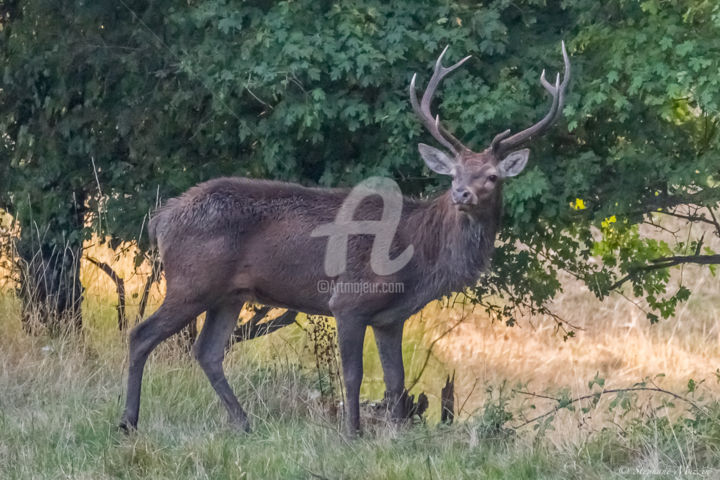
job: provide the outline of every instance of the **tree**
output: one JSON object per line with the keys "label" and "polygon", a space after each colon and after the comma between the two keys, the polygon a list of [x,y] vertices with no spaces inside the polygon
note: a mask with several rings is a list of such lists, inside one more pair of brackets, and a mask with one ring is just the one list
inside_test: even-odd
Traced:
{"label": "tree", "polygon": [[[572,137],[556,136],[553,159],[536,163],[538,169],[511,186],[507,195],[510,226],[505,232],[507,241],[524,243],[529,247],[527,252],[502,252],[496,265],[510,267],[493,278],[500,282],[510,278],[512,291],[525,295],[534,305],[542,303],[557,291],[557,272],[562,269],[580,278],[600,299],[629,282],[633,294],[647,300],[650,321],[671,316],[677,303],[688,298],[690,292],[682,285],[669,292],[670,267],[691,263],[717,265],[720,257],[703,246],[702,233],[665,242],[639,234],[640,224],[657,225],[664,215],[710,226],[720,235],[716,218],[720,192],[718,188],[718,106],[720,83],[716,74],[720,49],[720,6],[712,2],[699,1],[591,2],[569,2],[567,9],[577,28],[572,43],[577,74],[575,87],[565,111]],[[601,263],[590,263],[590,257],[600,257]],[[538,22],[547,27],[550,18]],[[525,272],[519,279],[517,272],[521,267]]]}
{"label": "tree", "polygon": [[[336,186],[350,185],[371,174],[394,177],[408,194],[428,195],[445,187],[443,180],[424,173],[416,151],[417,141],[429,141],[409,109],[407,89],[413,71],[423,77],[443,46],[450,43],[449,59],[472,53],[475,58],[446,82],[439,111],[466,144],[482,147],[500,130],[522,128],[540,117],[547,107],[538,79],[542,68],[560,68],[559,42],[565,38],[572,54],[575,80],[565,108],[566,122],[534,144],[530,169],[506,188],[505,227],[493,270],[476,289],[477,300],[512,323],[517,304],[541,312],[560,287],[558,271],[570,271],[601,297],[626,283],[649,301],[651,319],[668,315],[688,291],[665,292],[669,279],[668,266],[684,262],[718,263],[713,252],[704,252],[700,240],[664,243],[640,236],[637,226],[661,212],[716,226],[717,118],[718,6],[706,1],[546,2],[540,0],[477,2],[353,2],[212,0],[179,4],[170,1],[60,2],[36,0],[0,3],[3,29],[0,50],[5,68],[0,93],[0,183],[0,205],[16,213],[29,253],[68,251],[78,260],[82,241],[94,230],[115,244],[126,239],[148,249],[143,230],[147,214],[156,203],[208,178],[231,174]],[[77,276],[53,284],[51,291],[71,291],[72,305],[79,304]],[[491,293],[510,300],[500,307],[486,303]],[[603,259],[600,265],[587,261],[595,255]]]}

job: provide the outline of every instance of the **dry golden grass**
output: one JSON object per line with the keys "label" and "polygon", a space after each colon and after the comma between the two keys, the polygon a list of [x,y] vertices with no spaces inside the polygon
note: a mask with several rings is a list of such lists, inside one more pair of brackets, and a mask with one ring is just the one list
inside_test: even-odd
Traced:
{"label": "dry golden grass", "polygon": [[[457,371],[456,394],[468,415],[488,401],[485,386],[507,383],[509,388],[523,384],[525,390],[537,393],[567,390],[572,398],[589,393],[588,382],[597,375],[606,379],[606,388],[625,388],[649,378],[658,386],[681,394],[686,393],[690,378],[701,385],[695,395],[718,399],[720,395],[720,277],[713,276],[707,267],[687,266],[676,270],[670,288],[677,288],[680,281],[692,291],[689,301],[679,306],[674,317],[652,325],[637,300],[617,293],[601,302],[583,285],[568,276],[563,279],[564,290],[553,302],[552,311],[577,327],[574,338],[564,341],[563,336],[556,331],[557,323],[551,318],[523,318],[515,328],[489,320],[485,312],[439,309],[437,304],[427,306],[420,318],[414,317],[410,324],[423,321],[430,331],[426,338],[435,338],[454,323],[464,318],[458,327],[437,342],[435,349],[438,358],[447,371]],[[593,423],[583,414],[565,415],[566,429],[557,424],[557,437],[567,437],[570,432],[577,432],[577,424]],[[720,241],[710,233],[706,237],[706,244],[720,251]],[[554,403],[521,396],[538,404],[539,411],[553,407]],[[656,405],[669,398],[648,396],[647,401]],[[642,233],[658,236],[658,232],[646,230]],[[439,388],[440,383],[435,380],[433,388]],[[601,407],[607,407],[609,397]],[[609,421],[605,417],[597,422]]]}
{"label": "dry golden grass", "polygon": [[[550,319],[526,319],[512,329],[498,323],[492,323],[482,314],[472,314],[450,335],[437,343],[442,358],[457,367],[461,385],[472,384],[477,378],[481,383],[496,383],[504,379],[514,382],[530,382],[530,387],[538,391],[557,386],[572,386],[579,392],[586,392],[588,380],[596,374],[611,380],[614,385],[629,384],[664,372],[663,384],[675,388],[684,387],[690,378],[699,381],[705,379],[708,388],[720,393],[714,372],[720,367],[720,302],[717,297],[720,286],[720,279],[712,277],[707,270],[693,267],[685,272],[689,280],[686,284],[693,292],[690,301],[679,308],[676,317],[652,326],[641,310],[619,294],[600,302],[586,289],[571,281],[554,303],[554,311],[579,327],[574,338],[565,341],[555,333],[556,323]],[[461,312],[447,312],[449,322],[461,316]]]}

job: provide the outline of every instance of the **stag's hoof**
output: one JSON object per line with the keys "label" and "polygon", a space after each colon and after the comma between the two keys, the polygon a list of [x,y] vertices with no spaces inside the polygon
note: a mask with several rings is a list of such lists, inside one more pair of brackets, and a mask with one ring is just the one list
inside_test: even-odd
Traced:
{"label": "stag's hoof", "polygon": [[137,431],[137,423],[123,418],[120,422],[118,426],[118,430],[127,435],[128,435]]}
{"label": "stag's hoof", "polygon": [[230,419],[229,424],[231,429],[239,433],[251,433],[252,429],[249,421],[246,417],[245,419]]}
{"label": "stag's hoof", "polygon": [[354,424],[350,423],[346,423],[345,428],[345,433],[348,439],[356,439],[362,437],[364,433],[361,425],[358,420],[358,422]]}

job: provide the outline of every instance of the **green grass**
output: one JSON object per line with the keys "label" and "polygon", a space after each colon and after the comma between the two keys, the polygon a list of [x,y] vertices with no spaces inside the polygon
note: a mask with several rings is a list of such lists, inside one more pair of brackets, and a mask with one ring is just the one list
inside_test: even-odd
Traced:
{"label": "green grass", "polygon": [[[116,430],[124,396],[125,347],[123,337],[109,328],[92,327],[80,338],[29,337],[20,330],[17,303],[6,297],[0,297],[0,424],[0,479],[49,478],[132,478],[174,479],[196,478],[303,479],[416,479],[647,478],[648,471],[652,478],[713,478],[720,475],[720,408],[710,402],[711,416],[697,419],[688,411],[669,417],[640,403],[628,413],[613,415],[618,427],[583,432],[581,441],[565,443],[530,427],[513,434],[495,424],[505,409],[487,407],[471,419],[449,427],[430,422],[398,429],[367,420],[365,436],[348,440],[337,419],[317,396],[317,378],[312,364],[297,360],[304,355],[288,355],[287,351],[304,349],[299,340],[280,348],[249,346],[236,347],[226,362],[229,379],[252,417],[253,433],[240,434],[227,427],[224,411],[201,371],[185,352],[168,344],[154,354],[146,369],[139,432],[128,437]],[[92,315],[111,315],[89,311],[89,323],[105,325]]]}

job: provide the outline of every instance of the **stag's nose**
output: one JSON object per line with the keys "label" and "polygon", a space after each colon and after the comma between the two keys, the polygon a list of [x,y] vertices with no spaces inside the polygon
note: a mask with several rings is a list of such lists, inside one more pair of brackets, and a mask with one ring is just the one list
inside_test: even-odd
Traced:
{"label": "stag's nose", "polygon": [[452,191],[452,199],[455,204],[467,204],[471,203],[471,198],[472,196],[470,191],[466,188],[457,188]]}

